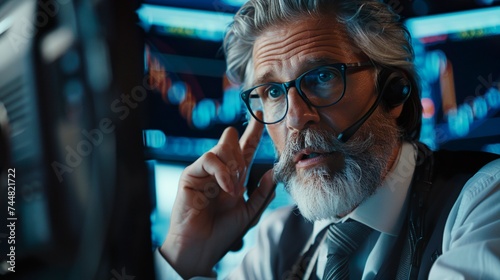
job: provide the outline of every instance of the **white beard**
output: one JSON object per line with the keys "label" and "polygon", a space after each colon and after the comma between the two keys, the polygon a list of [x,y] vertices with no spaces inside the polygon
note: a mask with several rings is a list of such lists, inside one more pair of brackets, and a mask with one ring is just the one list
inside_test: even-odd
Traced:
{"label": "white beard", "polygon": [[[274,169],[277,181],[284,183],[286,189],[295,201],[302,215],[307,219],[311,221],[344,216],[353,210],[367,198],[371,196],[382,183],[382,175],[387,168],[389,159],[393,149],[397,145],[399,132],[398,128],[389,122],[387,118],[379,113],[377,118],[375,113],[371,119],[358,134],[366,136],[364,140],[357,138],[352,139],[346,143],[340,143],[330,132],[306,129],[297,135],[288,137],[286,146]],[[331,151],[337,151],[333,156],[344,162],[344,166],[338,170],[331,171],[327,166],[322,166],[296,171],[293,157],[297,152],[309,146],[314,150]],[[371,131],[366,131],[369,126]]]}
{"label": "white beard", "polygon": [[351,211],[365,199],[375,191],[376,185],[369,185],[365,188],[362,184],[368,180],[361,180],[363,173],[361,168],[354,161],[349,159],[346,163],[346,169],[344,174],[331,176],[328,168],[322,167],[302,172],[300,176],[293,176],[286,187],[292,197],[295,201],[302,215],[307,219],[311,221],[343,216]]}

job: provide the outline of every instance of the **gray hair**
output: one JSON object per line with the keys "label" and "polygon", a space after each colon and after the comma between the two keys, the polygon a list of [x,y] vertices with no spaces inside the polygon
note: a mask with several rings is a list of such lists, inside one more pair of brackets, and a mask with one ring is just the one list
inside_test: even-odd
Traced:
{"label": "gray hair", "polygon": [[337,21],[345,26],[348,35],[354,44],[352,52],[364,54],[373,62],[379,66],[403,72],[411,81],[413,89],[409,99],[404,105],[402,114],[398,120],[398,124],[402,129],[404,138],[414,140],[418,139],[420,128],[422,111],[417,84],[417,76],[413,62],[414,56],[409,33],[405,27],[400,21],[398,15],[386,4],[377,0],[352,0],[348,1],[334,0],[251,0],[244,4],[234,17],[234,21],[230,26],[223,43],[227,64],[227,75],[232,82],[247,85],[253,76],[253,63],[252,59],[253,47],[255,40],[263,31],[272,26],[289,23],[305,17],[318,18],[329,16],[335,17]]}

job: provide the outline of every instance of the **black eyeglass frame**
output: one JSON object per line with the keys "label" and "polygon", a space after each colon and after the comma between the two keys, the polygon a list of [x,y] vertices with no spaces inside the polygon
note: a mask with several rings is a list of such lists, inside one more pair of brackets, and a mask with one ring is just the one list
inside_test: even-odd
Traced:
{"label": "black eyeglass frame", "polygon": [[[295,79],[284,83],[274,82],[265,83],[254,86],[249,89],[241,91],[240,95],[250,113],[258,122],[269,125],[270,124],[274,124],[282,121],[286,116],[288,112],[289,105],[288,98],[288,92],[291,87],[295,87],[300,97],[310,106],[317,108],[323,108],[331,106],[341,101],[346,91],[346,72],[348,68],[355,68],[374,67],[375,65],[370,61],[365,62],[345,63],[338,63],[323,65],[313,68],[305,72],[299,76]],[[323,67],[331,67],[335,68],[340,71],[343,81],[343,90],[338,100],[332,103],[325,105],[314,105],[300,88],[300,84],[303,77],[312,72]],[[281,87],[285,91],[286,106],[284,115],[280,119],[276,121],[270,122],[266,122],[259,119],[254,113],[250,106],[251,92],[255,89],[264,85],[272,85]]]}

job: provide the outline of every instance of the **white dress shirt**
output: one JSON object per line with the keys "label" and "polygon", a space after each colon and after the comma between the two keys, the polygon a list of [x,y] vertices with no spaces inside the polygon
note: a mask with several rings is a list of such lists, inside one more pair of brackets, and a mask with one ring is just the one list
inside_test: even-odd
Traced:
{"label": "white dress shirt", "polygon": [[[445,226],[442,249],[443,253],[432,266],[428,279],[500,279],[500,159],[485,166],[467,182],[450,213]],[[362,223],[374,229],[367,241],[362,245],[354,256],[350,264],[351,279],[373,279],[392,248],[406,216],[407,195],[415,167],[416,149],[411,143],[404,143],[395,165],[377,191],[351,213],[339,220],[322,220],[314,223],[313,232],[303,251],[307,250],[319,232],[333,222],[342,222],[349,218]],[[277,210],[262,221],[258,233],[257,245],[248,252],[243,261],[228,277],[228,279],[273,279],[273,261],[285,221],[294,207],[287,207]],[[157,279],[181,279],[156,249],[155,256]],[[310,266],[317,264],[316,275],[321,279],[326,261],[327,247],[323,243],[313,257]],[[196,277],[193,279],[214,279],[212,278]]]}

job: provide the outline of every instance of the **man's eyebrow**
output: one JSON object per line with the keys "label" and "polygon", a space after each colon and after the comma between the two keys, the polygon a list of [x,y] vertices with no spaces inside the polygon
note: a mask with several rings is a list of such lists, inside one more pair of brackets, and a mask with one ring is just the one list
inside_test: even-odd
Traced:
{"label": "man's eyebrow", "polygon": [[268,71],[260,75],[254,79],[253,84],[254,85],[259,85],[271,81],[274,76],[271,72]]}
{"label": "man's eyebrow", "polygon": [[305,64],[310,67],[318,66],[336,63],[339,63],[339,61],[335,59],[324,57],[315,57],[307,59]]}

